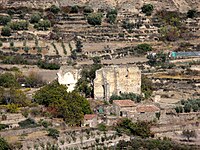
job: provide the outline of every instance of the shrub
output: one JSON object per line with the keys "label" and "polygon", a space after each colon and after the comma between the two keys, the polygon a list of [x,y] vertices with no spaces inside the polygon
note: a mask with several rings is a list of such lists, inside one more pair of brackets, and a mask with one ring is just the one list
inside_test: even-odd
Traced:
{"label": "shrub", "polygon": [[138,54],[145,54],[150,51],[152,51],[152,49],[153,49],[151,45],[146,43],[142,43],[144,44],[140,44],[136,46],[134,50],[137,51]]}
{"label": "shrub", "polygon": [[2,36],[11,36],[11,28],[7,26],[6,26],[2,28],[1,33]]}
{"label": "shrub", "polygon": [[11,17],[9,16],[0,16],[0,25],[7,25],[7,23],[11,21]]}
{"label": "shrub", "polygon": [[44,30],[42,31],[48,30],[51,26],[51,22],[48,20],[40,20],[39,22],[34,25],[34,29],[35,28],[38,30]]}
{"label": "shrub", "polygon": [[188,9],[187,16],[188,18],[192,18],[196,17],[197,11],[193,9],[189,10]]}
{"label": "shrub", "polygon": [[2,41],[0,41],[0,47],[4,46],[3,45]]}
{"label": "shrub", "polygon": [[94,10],[89,6],[85,6],[83,11],[85,12],[83,13],[89,14],[87,13],[92,13]]}
{"label": "shrub", "polygon": [[189,112],[191,111],[192,105],[189,103],[185,103],[184,108],[184,112],[188,113]]}
{"label": "shrub", "polygon": [[27,22],[29,21],[16,21],[8,23],[8,26],[13,30],[28,30],[29,23]]}
{"label": "shrub", "polygon": [[58,14],[59,11],[60,13],[60,8],[54,5],[52,5],[49,9],[52,13],[57,14]]}
{"label": "shrub", "polygon": [[0,149],[3,150],[10,150],[11,149],[9,145],[5,139],[1,137],[0,138]]}
{"label": "shrub", "polygon": [[111,24],[115,23],[117,16],[118,13],[116,9],[113,9],[109,10],[106,16],[107,17],[107,21]]}
{"label": "shrub", "polygon": [[152,4],[145,4],[145,6],[144,4],[142,8],[141,8],[143,13],[144,13],[148,16],[150,16],[151,15],[154,8]]}
{"label": "shrub", "polygon": [[20,127],[24,128],[35,127],[38,125],[36,124],[35,120],[34,120],[30,118],[27,119],[18,123]]}
{"label": "shrub", "polygon": [[78,13],[79,11],[79,9],[77,5],[73,6],[72,5],[70,12],[71,13]]}
{"label": "shrub", "polygon": [[26,46],[23,48],[23,49],[27,54],[30,48]]}
{"label": "shrub", "polygon": [[19,108],[17,104],[16,104],[10,103],[12,104],[8,104],[7,107],[7,111],[11,113],[17,113],[19,110]]}
{"label": "shrub", "polygon": [[88,15],[87,20],[90,25],[95,25],[93,26],[97,25],[101,25],[102,20],[102,16],[103,17],[101,13],[92,13]]}
{"label": "shrub", "polygon": [[105,124],[101,123],[100,124],[99,123],[97,127],[99,131],[107,131],[107,128]]}
{"label": "shrub", "polygon": [[51,128],[50,128],[46,131],[48,131],[48,136],[50,136],[55,139],[57,139],[59,137],[59,133],[60,133],[57,129]]}
{"label": "shrub", "polygon": [[191,137],[192,137],[196,138],[197,136],[197,134],[195,130],[183,130],[182,135],[187,138],[188,142]]}
{"label": "shrub", "polygon": [[177,106],[176,108],[175,106],[175,111],[178,113],[183,113],[183,107],[181,106]]}
{"label": "shrub", "polygon": [[60,65],[56,63],[50,63],[43,61],[38,61],[37,66],[40,68],[45,69],[56,70],[60,69]]}
{"label": "shrub", "polygon": [[12,40],[10,43],[10,47],[14,47],[14,42]]}
{"label": "shrub", "polygon": [[30,19],[30,23],[35,24],[33,23],[38,23],[40,21],[41,17],[42,16],[38,13],[34,14],[33,13]]}

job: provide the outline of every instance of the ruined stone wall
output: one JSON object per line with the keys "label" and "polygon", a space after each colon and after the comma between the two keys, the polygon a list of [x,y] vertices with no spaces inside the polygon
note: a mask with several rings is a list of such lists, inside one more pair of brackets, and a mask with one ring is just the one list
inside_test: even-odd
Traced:
{"label": "ruined stone wall", "polygon": [[118,95],[121,93],[127,93],[132,92],[136,94],[140,94],[141,92],[141,71],[136,66],[132,65],[124,65],[116,66],[112,65],[114,66],[108,66],[96,71],[96,77],[94,81],[94,95],[95,99],[102,99],[109,100],[110,96],[111,96],[114,94]]}
{"label": "ruined stone wall", "polygon": [[62,66],[57,74],[58,78],[59,85],[60,84],[66,85],[68,89],[66,90],[69,92],[73,91],[77,82],[80,77],[80,71],[82,70],[78,69],[68,66]]}

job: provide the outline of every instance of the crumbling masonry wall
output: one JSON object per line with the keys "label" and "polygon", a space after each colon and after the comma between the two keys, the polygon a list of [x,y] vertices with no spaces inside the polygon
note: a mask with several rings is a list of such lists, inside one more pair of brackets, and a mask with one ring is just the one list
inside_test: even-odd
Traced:
{"label": "crumbling masonry wall", "polygon": [[114,94],[118,95],[121,93],[127,93],[132,92],[136,94],[141,94],[141,72],[137,66],[133,65],[121,65],[117,66],[115,65],[111,65],[113,66],[108,66],[96,71],[96,77],[94,81],[94,98],[103,100],[101,99],[109,100],[110,96],[111,96]]}

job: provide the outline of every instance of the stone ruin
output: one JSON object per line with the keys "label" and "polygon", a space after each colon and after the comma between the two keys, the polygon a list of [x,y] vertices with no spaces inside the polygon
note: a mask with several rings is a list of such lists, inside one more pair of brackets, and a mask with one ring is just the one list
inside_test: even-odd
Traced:
{"label": "stone ruin", "polygon": [[77,82],[80,77],[80,74],[81,70],[70,66],[62,66],[57,74],[58,78],[59,85],[60,84],[62,84],[67,86],[67,91],[69,92],[73,91]]}
{"label": "stone ruin", "polygon": [[111,96],[114,94],[118,95],[121,93],[129,93],[131,92],[137,94],[141,94],[141,72],[137,66],[133,65],[122,65],[118,66],[112,65],[113,66],[108,66],[96,71],[96,77],[94,81],[94,98],[96,99],[100,99],[109,100],[110,96]]}

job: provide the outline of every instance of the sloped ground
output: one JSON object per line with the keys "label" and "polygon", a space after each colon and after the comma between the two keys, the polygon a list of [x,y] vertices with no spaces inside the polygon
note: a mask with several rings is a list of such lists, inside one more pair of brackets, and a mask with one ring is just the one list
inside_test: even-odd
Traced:
{"label": "sloped ground", "polygon": [[151,3],[155,5],[157,10],[158,9],[163,9],[174,10],[178,10],[182,12],[185,12],[190,9],[196,9],[200,11],[200,1],[198,0],[133,0],[84,0],[0,0],[1,7],[2,6],[6,8],[9,7],[22,7],[39,8],[43,8],[43,9],[47,8],[53,4],[63,6],[70,6],[77,5],[82,6],[89,5],[93,7],[95,9],[103,8],[103,9],[115,7],[119,8],[121,12],[122,11],[137,12],[141,7],[144,3]]}

